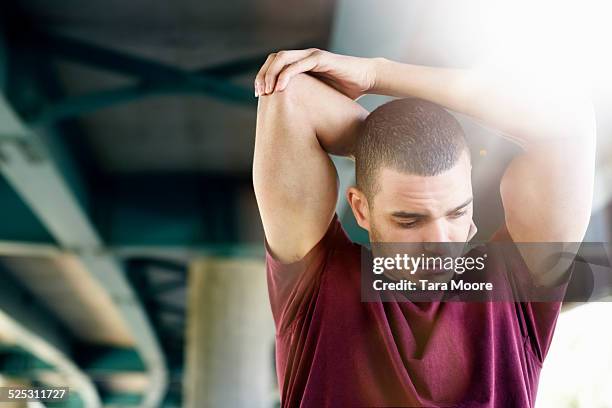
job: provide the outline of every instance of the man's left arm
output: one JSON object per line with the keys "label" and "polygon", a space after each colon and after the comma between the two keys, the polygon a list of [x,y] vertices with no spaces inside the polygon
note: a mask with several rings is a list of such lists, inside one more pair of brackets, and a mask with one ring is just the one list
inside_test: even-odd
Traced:
{"label": "man's left arm", "polygon": [[507,228],[514,242],[554,242],[562,245],[547,245],[552,254],[534,247],[519,246],[522,255],[534,277],[542,284],[553,285],[573,260],[568,258],[560,259],[554,267],[542,264],[556,252],[574,252],[578,246],[562,244],[580,242],[583,238],[590,218],[594,179],[595,147],[595,123],[592,105],[583,91],[571,85],[572,81],[559,80],[563,67],[556,67],[552,70],[502,67],[470,70],[439,68],[399,63],[383,58],[359,58],[318,51],[298,60],[280,64],[277,75],[272,75],[270,87],[275,92],[284,90],[292,77],[302,72],[312,72],[337,89],[352,98],[368,93],[402,97],[415,97],[431,101],[454,111],[468,115],[490,127],[497,129],[506,137],[522,147],[523,153],[514,159],[507,169],[501,182],[501,192]]}
{"label": "man's left arm", "polygon": [[594,178],[595,152],[595,123],[592,105],[584,93],[563,83],[554,83],[544,75],[522,75],[520,80],[510,72],[503,72],[443,69],[401,64],[382,59],[378,65],[376,92],[398,96],[414,96],[429,100],[455,111],[466,114],[499,131],[506,137],[522,147],[522,153],[513,159],[503,175],[500,188],[508,231],[515,243],[547,242],[559,244],[546,246],[519,245],[520,252],[539,283],[549,285],[555,283],[571,262],[571,258],[559,259],[556,267],[551,267],[549,255],[555,252],[576,252],[578,243],[584,238],[591,212]]}

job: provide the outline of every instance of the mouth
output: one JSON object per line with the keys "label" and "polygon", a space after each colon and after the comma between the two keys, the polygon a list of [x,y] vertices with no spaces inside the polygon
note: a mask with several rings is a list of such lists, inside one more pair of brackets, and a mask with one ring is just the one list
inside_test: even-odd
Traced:
{"label": "mouth", "polygon": [[419,270],[420,273],[424,275],[440,275],[447,274],[452,271],[449,271],[445,269],[436,269],[438,268],[434,269]]}
{"label": "mouth", "polygon": [[454,273],[452,270],[442,269],[428,269],[424,270],[418,270],[415,276],[419,279],[427,280],[433,282],[437,282],[441,283],[443,282],[447,282],[452,279]]}

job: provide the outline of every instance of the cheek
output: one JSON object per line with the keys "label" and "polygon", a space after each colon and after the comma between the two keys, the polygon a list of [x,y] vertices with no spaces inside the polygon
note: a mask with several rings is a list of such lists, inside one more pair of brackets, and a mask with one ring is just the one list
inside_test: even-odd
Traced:
{"label": "cheek", "polygon": [[472,223],[472,218],[470,213],[450,225],[449,229],[450,233],[450,237],[452,241],[462,241],[468,238]]}
{"label": "cheek", "polygon": [[370,213],[369,224],[370,222],[370,237],[371,241],[376,242],[394,242],[397,238],[391,225],[390,226],[383,217],[380,217],[375,211]]}

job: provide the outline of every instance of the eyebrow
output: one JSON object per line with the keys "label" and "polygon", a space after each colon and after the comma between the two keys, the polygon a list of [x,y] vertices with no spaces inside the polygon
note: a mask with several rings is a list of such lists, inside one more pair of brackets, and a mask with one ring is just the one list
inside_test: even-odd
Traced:
{"label": "eyebrow", "polygon": [[473,197],[470,197],[470,198],[460,205],[455,208],[451,210],[446,213],[448,215],[456,212],[462,209],[467,206],[473,201]]}
{"label": "eyebrow", "polygon": [[393,217],[411,219],[417,218],[418,219],[426,218],[428,216],[427,215],[419,213],[413,213],[402,211],[396,211],[390,214],[393,216]]}
{"label": "eyebrow", "polygon": [[[390,214],[395,218],[413,219],[423,219],[428,217],[428,215],[420,213],[401,211],[396,211]],[[454,213],[462,209],[467,206],[473,201],[473,197],[470,198],[458,206],[448,211],[446,214],[447,215]]]}

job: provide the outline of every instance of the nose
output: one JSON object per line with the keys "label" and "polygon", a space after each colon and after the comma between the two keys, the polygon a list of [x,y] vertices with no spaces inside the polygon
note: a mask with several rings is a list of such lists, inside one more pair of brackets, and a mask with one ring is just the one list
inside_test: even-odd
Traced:
{"label": "nose", "polygon": [[421,238],[423,243],[450,242],[449,227],[445,219],[442,217],[437,219],[431,220],[422,231],[423,233]]}

